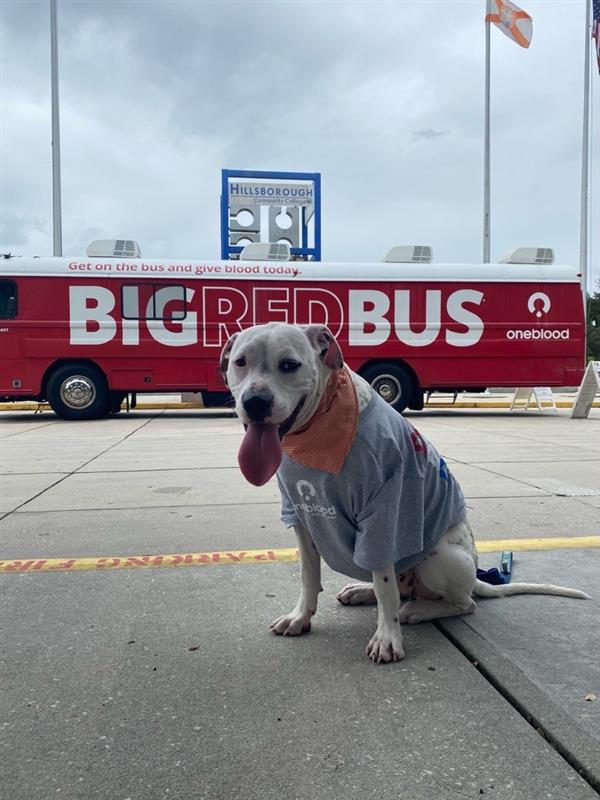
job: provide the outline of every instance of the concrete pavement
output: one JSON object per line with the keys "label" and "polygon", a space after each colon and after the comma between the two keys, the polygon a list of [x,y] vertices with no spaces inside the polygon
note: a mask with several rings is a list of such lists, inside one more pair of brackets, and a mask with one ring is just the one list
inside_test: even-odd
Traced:
{"label": "concrete pavement", "polygon": [[[559,582],[594,594],[592,602],[530,596],[481,601],[475,616],[406,629],[407,659],[399,664],[375,667],[363,655],[375,621],[374,608],[342,608],[333,598],[346,579],[325,569],[322,602],[310,636],[283,640],[267,633],[267,622],[292,606],[297,597],[298,563],[209,564],[202,567],[36,572],[33,566],[2,575],[3,790],[11,800],[47,798],[242,798],[433,798],[598,798],[600,787],[600,703],[600,655],[598,632],[600,545],[600,411],[593,409],[589,420],[571,420],[566,411],[509,415],[502,411],[427,411],[410,418],[441,449],[463,486],[478,539],[492,547],[501,539],[541,540],[545,550],[515,550],[515,579]],[[143,411],[89,423],[60,422],[52,414],[8,413],[1,415],[0,556],[8,564],[86,556],[99,558],[289,548],[295,543],[278,522],[277,491],[272,483],[258,490],[245,484],[234,461],[241,434],[237,421],[197,410]],[[590,537],[587,549],[567,547],[578,536]],[[498,565],[498,554],[485,553],[483,566]]]}

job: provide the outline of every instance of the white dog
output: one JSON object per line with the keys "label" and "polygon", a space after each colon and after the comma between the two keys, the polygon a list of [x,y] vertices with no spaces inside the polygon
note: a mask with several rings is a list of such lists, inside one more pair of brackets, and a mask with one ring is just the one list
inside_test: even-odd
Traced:
{"label": "white dog", "polygon": [[238,458],[243,475],[256,486],[266,483],[276,472],[282,494],[283,522],[296,531],[301,559],[301,593],[294,610],[271,623],[271,629],[278,635],[296,635],[309,632],[320,590],[320,557],[336,571],[369,583],[349,584],[336,596],[343,605],[378,603],[377,628],[367,647],[367,654],[375,664],[404,658],[401,625],[471,613],[477,608],[471,596],[494,597],[523,593],[554,594],[587,599],[586,593],[551,585],[517,584],[493,586],[476,579],[477,554],[460,487],[436,450],[410,423],[385,403],[362,378],[344,367],[341,350],[326,326],[299,327],[273,323],[248,329],[230,338],[221,355],[221,368],[236,403],[236,412],[247,429]]}

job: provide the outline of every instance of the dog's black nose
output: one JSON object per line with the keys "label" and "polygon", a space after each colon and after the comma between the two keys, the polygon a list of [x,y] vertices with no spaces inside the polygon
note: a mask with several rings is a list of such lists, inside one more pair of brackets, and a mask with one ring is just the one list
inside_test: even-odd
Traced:
{"label": "dog's black nose", "polygon": [[273,398],[271,393],[266,390],[251,390],[244,393],[242,397],[242,405],[250,420],[254,422],[261,422],[272,412]]}

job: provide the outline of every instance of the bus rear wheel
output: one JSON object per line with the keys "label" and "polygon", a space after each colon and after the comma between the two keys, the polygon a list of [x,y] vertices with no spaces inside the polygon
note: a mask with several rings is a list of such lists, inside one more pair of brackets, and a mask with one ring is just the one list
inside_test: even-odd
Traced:
{"label": "bus rear wheel", "polygon": [[375,392],[397,411],[401,412],[411,404],[416,389],[413,379],[407,371],[398,365],[389,362],[374,364],[366,368],[361,374],[364,379],[369,382]]}
{"label": "bus rear wheel", "polygon": [[57,416],[69,420],[81,420],[96,419],[107,415],[111,408],[111,399],[106,379],[102,371],[92,365],[75,363],[61,366],[54,371],[48,379],[46,392],[47,400]]}

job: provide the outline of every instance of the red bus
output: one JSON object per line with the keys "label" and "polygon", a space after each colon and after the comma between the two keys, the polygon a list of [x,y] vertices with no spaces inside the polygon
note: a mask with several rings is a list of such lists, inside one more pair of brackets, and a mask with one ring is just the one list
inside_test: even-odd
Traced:
{"label": "red bus", "polygon": [[579,272],[569,266],[508,264],[332,264],[312,262],[176,261],[5,257],[0,263],[0,400],[47,400],[59,416],[70,419],[96,418],[119,410],[126,394],[201,391],[206,405],[223,404],[227,396],[218,365],[220,350],[235,330],[273,320],[296,324],[325,323],[339,339],[348,365],[368,380],[381,395],[397,409],[422,408],[424,391],[482,391],[487,387],[549,386],[555,387],[579,385],[583,374],[585,345],[584,309]]}

